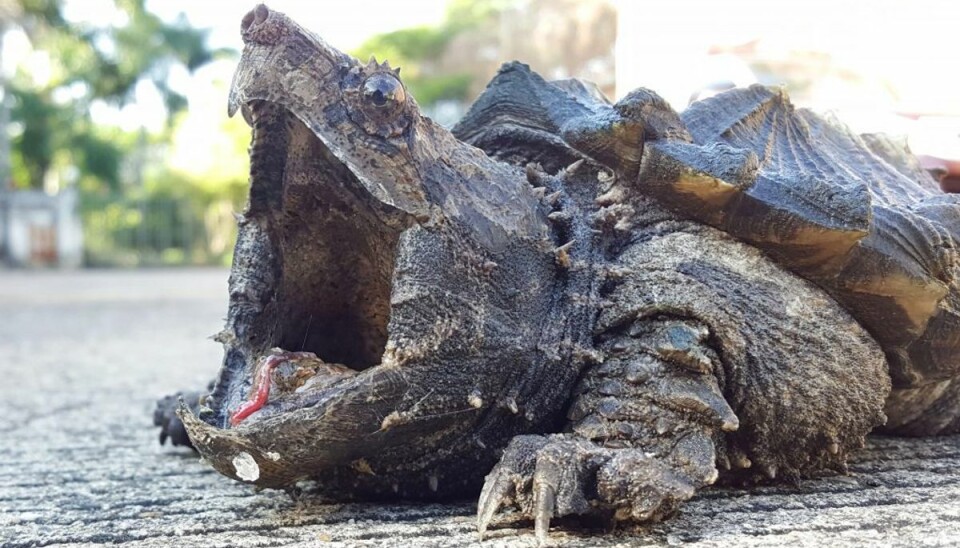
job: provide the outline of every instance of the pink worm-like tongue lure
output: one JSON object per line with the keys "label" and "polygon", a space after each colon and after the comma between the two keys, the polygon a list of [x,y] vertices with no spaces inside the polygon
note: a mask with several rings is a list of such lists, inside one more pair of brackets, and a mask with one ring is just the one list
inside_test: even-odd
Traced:
{"label": "pink worm-like tongue lure", "polygon": [[254,385],[255,389],[253,397],[248,401],[239,406],[230,418],[231,425],[236,426],[252,414],[262,408],[268,400],[271,383],[271,373],[278,366],[293,359],[303,358],[312,355],[308,353],[296,352],[289,352],[280,354],[274,354],[266,357],[258,371]]}

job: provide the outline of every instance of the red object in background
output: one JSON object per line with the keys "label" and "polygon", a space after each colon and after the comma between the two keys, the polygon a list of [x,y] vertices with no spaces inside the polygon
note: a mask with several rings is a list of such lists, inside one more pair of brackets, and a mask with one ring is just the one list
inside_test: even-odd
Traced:
{"label": "red object in background", "polygon": [[54,265],[57,259],[56,238],[56,233],[54,227],[45,225],[30,225],[29,228],[30,263],[37,265]]}
{"label": "red object in background", "polygon": [[960,193],[960,174],[956,174],[943,178],[940,183],[942,188],[945,192],[952,193]]}
{"label": "red object in background", "polygon": [[939,181],[943,191],[949,193],[960,193],[960,160],[947,160],[930,156],[921,155],[917,157],[923,168],[931,172]]}

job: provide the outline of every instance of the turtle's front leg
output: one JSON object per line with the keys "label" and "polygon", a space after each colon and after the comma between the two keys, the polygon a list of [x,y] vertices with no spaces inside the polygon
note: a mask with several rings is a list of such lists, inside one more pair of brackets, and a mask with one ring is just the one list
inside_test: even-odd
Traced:
{"label": "turtle's front leg", "polygon": [[602,342],[600,347],[609,358],[585,376],[570,410],[568,432],[550,436],[520,436],[512,440],[499,463],[487,478],[478,507],[478,523],[481,534],[500,507],[512,504],[534,519],[538,538],[545,539],[551,518],[574,514],[594,514],[619,520],[656,521],[670,514],[701,487],[714,483],[718,476],[716,461],[730,462],[722,448],[722,433],[736,430],[740,423],[721,393],[722,372],[716,352],[708,345],[709,329],[692,319],[665,318],[644,318]]}
{"label": "turtle's front leg", "polygon": [[551,517],[573,514],[607,515],[617,520],[649,521],[663,518],[705,486],[720,478],[729,482],[794,481],[805,476],[844,470],[847,455],[861,446],[867,432],[885,420],[881,408],[890,388],[884,357],[875,341],[823,291],[777,267],[753,249],[705,227],[662,223],[636,229],[645,235],[623,250],[613,267],[594,335],[595,348],[603,355],[602,363],[587,370],[571,400],[565,432],[551,437],[526,436],[515,439],[486,481],[479,511],[479,524],[482,531],[500,506],[512,504],[536,520],[538,534],[543,539]]}

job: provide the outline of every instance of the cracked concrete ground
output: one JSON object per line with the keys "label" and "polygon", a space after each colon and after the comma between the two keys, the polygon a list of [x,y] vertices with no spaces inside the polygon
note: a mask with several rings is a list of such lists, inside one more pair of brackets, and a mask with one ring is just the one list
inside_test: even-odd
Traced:
{"label": "cracked concrete ground", "polygon": [[[116,544],[136,546],[456,546],[476,544],[472,502],[440,505],[294,503],[281,492],[258,492],[219,476],[189,452],[159,447],[150,419],[154,398],[181,388],[202,386],[214,373],[220,358],[218,345],[205,338],[219,329],[225,312],[226,270],[178,270],[174,271],[81,271],[72,273],[0,271],[0,544],[4,547]],[[800,486],[738,490],[707,490],[689,503],[675,520],[643,529],[570,533],[554,527],[552,535],[557,544],[568,546],[764,546],[778,544],[819,547],[868,545],[941,546],[960,544],[960,437],[920,440],[875,438],[851,466],[852,475],[804,482]],[[529,523],[506,516],[483,546],[535,546]]]}

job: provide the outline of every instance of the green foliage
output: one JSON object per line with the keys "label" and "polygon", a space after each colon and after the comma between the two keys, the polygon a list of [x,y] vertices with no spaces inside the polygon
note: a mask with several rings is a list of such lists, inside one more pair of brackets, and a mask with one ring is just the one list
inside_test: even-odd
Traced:
{"label": "green foliage", "polygon": [[442,54],[448,42],[455,34],[453,29],[444,27],[440,28],[421,26],[391,32],[374,36],[367,40],[354,51],[354,55],[362,60],[374,55],[381,59],[396,60],[396,63],[435,58]]}
{"label": "green foliage", "polygon": [[110,190],[115,191],[119,190],[121,185],[119,174],[124,157],[130,147],[120,135],[104,136],[105,131],[99,131],[95,127],[72,135],[69,149],[72,153],[72,160],[81,173],[88,177],[92,177],[104,183]]}
{"label": "green foliage", "polygon": [[13,99],[13,108],[10,121],[21,123],[22,132],[12,140],[14,165],[22,166],[23,170],[20,175],[26,176],[27,181],[35,181],[34,187],[42,184],[44,175],[53,163],[53,157],[57,148],[55,142],[57,137],[55,130],[66,119],[66,113],[51,101],[34,92],[13,88],[9,90]]}
{"label": "green foliage", "polygon": [[132,195],[83,196],[81,209],[84,231],[86,264],[97,266],[228,265],[231,257],[231,245],[235,238],[235,226],[230,205],[221,202],[211,205],[172,195],[149,193]]}
{"label": "green foliage", "polygon": [[[183,113],[175,118],[171,144],[164,154],[165,162],[152,164],[145,172],[142,186],[118,192],[84,193],[81,206],[85,235],[87,263],[105,266],[184,265],[228,265],[232,257],[232,248],[236,233],[234,213],[243,209],[248,189],[248,163],[246,151],[250,140],[249,128],[240,118],[210,117],[220,121],[220,126],[204,150],[204,157],[211,156],[206,164],[196,164],[193,141],[188,139],[197,120]],[[186,159],[179,157],[184,150],[189,153]]]}
{"label": "green foliage", "polygon": [[114,190],[120,187],[120,168],[125,155],[131,148],[131,137],[116,129],[98,128],[71,104],[62,105],[50,99],[50,92],[40,92],[13,87],[9,90],[12,97],[11,121],[16,123],[23,130],[12,139],[13,180],[21,187],[40,187],[47,172],[59,164],[75,166],[83,175],[96,178],[104,187]]}
{"label": "green foliage", "polygon": [[425,105],[429,105],[441,100],[462,100],[466,99],[472,80],[472,76],[468,74],[443,74],[438,76],[413,78],[406,80],[407,85],[420,103]]}
{"label": "green foliage", "polygon": [[210,50],[206,45],[207,31],[191,28],[183,18],[167,24],[145,9],[144,0],[115,0],[117,8],[126,15],[127,23],[120,27],[77,25],[64,20],[61,0],[20,0],[22,15],[15,23],[26,32],[35,50],[45,51],[50,62],[49,80],[40,82],[22,69],[8,85],[12,98],[11,119],[24,129],[13,139],[12,162],[16,186],[41,188],[49,170],[72,165],[80,169],[82,176],[95,178],[104,188],[116,190],[120,184],[120,173],[124,156],[130,152],[130,139],[113,134],[108,138],[90,122],[89,113],[90,104],[97,99],[120,106],[131,101],[136,84],[142,80],[151,81],[161,94],[171,116],[187,107],[186,98],[168,87],[169,70],[176,64],[193,70],[226,52]]}
{"label": "green foliage", "polygon": [[62,15],[60,0],[19,0],[22,12],[39,19],[54,27],[65,27],[66,23]]}
{"label": "green foliage", "polygon": [[99,73],[95,81],[94,95],[101,98],[118,99],[122,102],[127,100],[137,82],[145,78],[150,80],[163,95],[170,114],[174,114],[187,105],[183,96],[170,89],[166,84],[170,65],[181,64],[191,71],[211,61],[216,53],[206,47],[207,31],[189,27],[185,19],[181,18],[169,25],[144,9],[144,0],[116,0],[118,7],[128,15],[130,23],[120,28],[100,28],[84,33],[88,43],[96,44],[101,41],[111,44],[112,53],[94,48],[97,60],[94,66]]}
{"label": "green foliage", "polygon": [[242,209],[248,185],[245,178],[219,180],[214,184],[207,178],[163,168],[151,177],[142,188],[122,193],[82,194],[81,213],[84,229],[85,263],[96,266],[229,265],[232,255],[232,245],[236,236],[236,225],[233,213]]}
{"label": "green foliage", "polygon": [[516,4],[518,0],[450,0],[447,6],[446,21],[445,25],[460,31],[468,28],[472,28],[489,20],[499,13]]}

